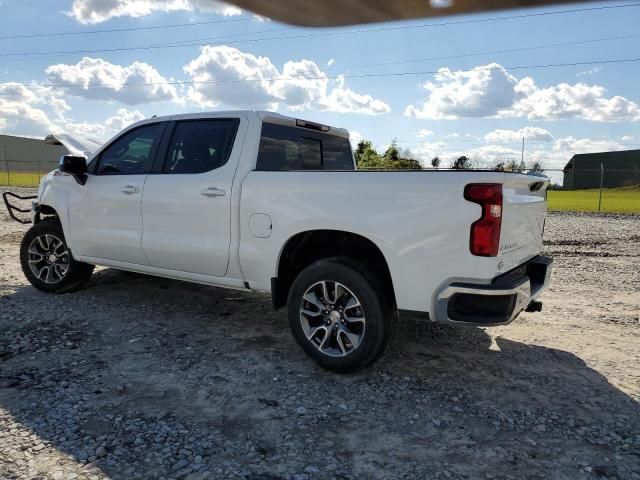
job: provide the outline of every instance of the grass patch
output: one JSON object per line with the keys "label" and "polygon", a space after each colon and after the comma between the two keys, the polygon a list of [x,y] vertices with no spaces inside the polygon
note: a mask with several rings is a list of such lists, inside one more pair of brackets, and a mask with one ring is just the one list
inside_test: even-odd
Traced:
{"label": "grass patch", "polygon": [[[599,189],[587,189],[585,190],[564,191],[554,190],[548,191],[548,208],[551,210],[562,210],[582,212],[598,212]],[[640,187],[635,187],[613,188],[603,189],[602,194],[602,212],[619,213],[640,213]]]}
{"label": "grass patch", "polygon": [[12,172],[0,171],[0,186],[17,187],[38,187],[41,178],[47,173],[33,172]]}
{"label": "grass patch", "polygon": [[[560,210],[584,212],[598,212],[599,189],[569,191],[553,190],[548,190],[548,206],[550,210]],[[619,213],[640,213],[640,186],[630,187],[603,189],[602,200],[602,212]],[[47,173],[31,172],[0,172],[0,186],[27,187],[38,187],[41,178]]]}

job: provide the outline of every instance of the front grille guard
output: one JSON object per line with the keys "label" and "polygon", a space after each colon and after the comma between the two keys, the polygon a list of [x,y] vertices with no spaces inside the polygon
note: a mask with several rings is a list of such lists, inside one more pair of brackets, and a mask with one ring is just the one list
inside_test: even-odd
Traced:
{"label": "front grille guard", "polygon": [[37,199],[37,195],[21,196],[11,192],[4,192],[2,195],[4,203],[7,209],[9,216],[14,220],[22,224],[27,224],[31,223],[31,219],[26,219],[26,220],[15,215],[15,212],[22,213],[30,213],[32,208],[21,208],[17,206],[10,203],[9,197],[22,201],[34,200]]}

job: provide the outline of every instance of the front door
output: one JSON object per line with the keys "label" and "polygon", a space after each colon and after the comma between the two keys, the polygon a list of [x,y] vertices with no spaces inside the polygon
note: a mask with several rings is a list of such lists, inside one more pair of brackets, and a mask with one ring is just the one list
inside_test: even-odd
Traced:
{"label": "front door", "polygon": [[153,162],[164,127],[161,122],[142,126],[126,132],[102,151],[97,158],[84,186],[76,189],[70,200],[70,225],[73,232],[74,248],[78,255],[144,265],[149,265],[141,247],[142,227],[142,203],[144,184]]}
{"label": "front door", "polygon": [[227,270],[231,235],[231,200],[233,180],[240,155],[242,142],[246,128],[246,121],[241,117],[214,117],[210,118],[178,121],[167,129],[170,140],[164,153],[164,161],[156,173],[150,174],[146,181],[142,203],[143,225],[142,248],[152,266],[166,269],[212,276],[224,276]]}

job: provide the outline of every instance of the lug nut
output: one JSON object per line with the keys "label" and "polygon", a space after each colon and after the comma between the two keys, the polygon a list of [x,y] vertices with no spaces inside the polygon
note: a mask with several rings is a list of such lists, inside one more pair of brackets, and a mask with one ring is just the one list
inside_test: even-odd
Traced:
{"label": "lug nut", "polygon": [[327,315],[329,314],[329,311],[328,310],[324,310],[324,314]]}

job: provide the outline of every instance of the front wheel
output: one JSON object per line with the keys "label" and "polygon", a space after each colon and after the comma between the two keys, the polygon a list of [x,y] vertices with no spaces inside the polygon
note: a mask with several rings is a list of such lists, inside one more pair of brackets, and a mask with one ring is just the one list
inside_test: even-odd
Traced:
{"label": "front wheel", "polygon": [[48,293],[62,293],[74,291],[80,288],[90,279],[94,266],[74,260],[66,243],[62,228],[57,220],[44,220],[29,229],[22,240],[20,251],[20,258],[22,269],[26,277],[35,288]]}
{"label": "front wheel", "polygon": [[338,372],[347,372],[366,367],[381,355],[390,337],[396,315],[393,302],[389,300],[389,292],[384,291],[377,277],[360,264],[349,259],[337,257],[318,261],[303,270],[295,279],[289,293],[288,302],[288,318],[293,335],[305,352],[325,368]]}

